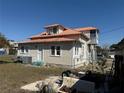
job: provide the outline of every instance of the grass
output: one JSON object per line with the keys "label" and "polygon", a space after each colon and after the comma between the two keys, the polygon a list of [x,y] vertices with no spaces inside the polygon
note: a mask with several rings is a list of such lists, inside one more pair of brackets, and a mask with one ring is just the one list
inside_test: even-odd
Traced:
{"label": "grass", "polygon": [[13,62],[12,58],[15,56],[11,55],[4,55],[6,56],[2,55],[4,56],[0,56],[0,61],[7,62]]}
{"label": "grass", "polygon": [[[1,56],[0,59],[0,93],[31,93],[31,92],[20,90],[20,87],[27,84],[40,80],[42,80],[52,75],[61,75],[62,72],[66,70],[65,68],[51,67],[30,67],[23,64],[15,63],[13,63],[12,56]],[[85,71],[87,68],[87,70],[91,69],[91,66],[89,66],[89,69],[87,66],[83,66],[85,67],[82,67],[76,70],[83,71]],[[111,61],[110,62],[111,64]]]}
{"label": "grass", "polygon": [[[0,65],[0,93],[29,93],[29,92],[21,90],[20,89],[21,86],[34,82],[38,80],[42,80],[52,75],[61,75],[61,73],[66,69],[54,67],[51,68],[41,67],[36,68],[38,67],[29,67],[29,66],[27,67],[26,65],[17,63],[12,63],[12,61],[10,56],[5,56],[7,57],[3,56],[5,57],[0,57],[0,61],[4,62],[1,64]],[[9,62],[10,60],[11,62]]]}

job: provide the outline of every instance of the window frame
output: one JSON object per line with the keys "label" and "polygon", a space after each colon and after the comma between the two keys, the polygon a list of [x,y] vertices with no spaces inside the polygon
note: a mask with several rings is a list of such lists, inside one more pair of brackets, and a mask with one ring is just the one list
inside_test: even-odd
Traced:
{"label": "window frame", "polygon": [[[21,54],[25,54],[29,52],[29,48],[26,46],[21,46],[20,48],[20,52]],[[23,49],[22,50],[22,48],[23,48]]]}
{"label": "window frame", "polygon": [[[60,46],[57,46],[56,46],[56,53],[55,51],[56,56],[61,56],[60,55],[61,55],[61,50]],[[57,54],[58,52],[59,51],[59,54],[59,55]],[[58,50],[57,48],[59,47],[59,50]]]}
{"label": "window frame", "polygon": [[24,46],[21,46],[20,49],[20,51],[22,54],[25,53],[25,49]]}
{"label": "window frame", "polygon": [[26,54],[27,53],[29,52],[29,48],[26,46],[24,49]]}
{"label": "window frame", "polygon": [[74,51],[74,55],[78,56],[79,54],[79,46],[75,46],[74,48],[75,50]]}
{"label": "window frame", "polygon": [[[61,50],[62,52],[61,47],[62,46],[54,45],[52,46],[50,46],[50,56],[57,56],[61,56]],[[54,55],[52,53],[52,47],[54,47]],[[57,54],[58,50],[60,54],[60,55]],[[58,47],[61,49],[57,50],[57,48]]]}
{"label": "window frame", "polygon": [[[55,46],[51,46],[50,48],[50,52],[51,56],[54,56],[55,54]],[[52,47],[54,47],[54,50],[52,50]],[[52,51],[54,51],[54,54],[52,54]]]}
{"label": "window frame", "polygon": [[53,34],[57,34],[57,27],[53,27],[52,30]]}

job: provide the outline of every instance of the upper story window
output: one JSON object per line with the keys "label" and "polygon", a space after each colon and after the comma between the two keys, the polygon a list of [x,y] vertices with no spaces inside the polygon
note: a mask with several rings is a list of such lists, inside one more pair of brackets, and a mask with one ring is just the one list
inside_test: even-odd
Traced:
{"label": "upper story window", "polygon": [[53,28],[49,28],[48,31],[49,35],[53,34],[57,34],[58,32],[58,28],[56,27],[51,27]]}
{"label": "upper story window", "polygon": [[92,30],[91,32],[90,30],[90,34],[91,38],[94,37],[96,37],[96,30]]}
{"label": "upper story window", "polygon": [[56,34],[57,34],[57,27],[54,27],[53,29],[53,33]]}

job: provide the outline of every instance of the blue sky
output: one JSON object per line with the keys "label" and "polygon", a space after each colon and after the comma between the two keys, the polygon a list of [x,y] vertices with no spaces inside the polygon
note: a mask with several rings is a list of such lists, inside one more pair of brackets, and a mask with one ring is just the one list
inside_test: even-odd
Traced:
{"label": "blue sky", "polygon": [[109,44],[116,43],[121,40],[124,36],[124,0],[0,0],[0,32],[1,32],[9,39],[16,40],[14,41],[19,41],[27,38],[30,36],[41,32],[45,30],[42,28],[46,25],[50,24],[57,23],[61,24],[67,27],[81,27],[92,26],[96,27],[100,29],[100,43],[101,45],[106,43]]}

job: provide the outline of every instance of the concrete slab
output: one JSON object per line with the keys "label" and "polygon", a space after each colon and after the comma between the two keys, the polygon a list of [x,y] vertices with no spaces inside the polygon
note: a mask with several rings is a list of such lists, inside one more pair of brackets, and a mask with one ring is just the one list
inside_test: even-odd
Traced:
{"label": "concrete slab", "polygon": [[40,88],[44,82],[45,85],[49,85],[48,84],[53,86],[53,89],[57,89],[58,87],[58,86],[55,82],[58,78],[59,80],[59,76],[52,76],[44,80],[33,82],[35,83],[31,83],[21,87],[21,89],[31,91],[40,91],[40,90],[37,86],[38,84]]}
{"label": "concrete slab", "polygon": [[37,84],[43,82],[41,81],[37,81],[33,83],[31,83],[21,87],[21,89],[31,91],[39,91],[39,90],[36,86]]}

